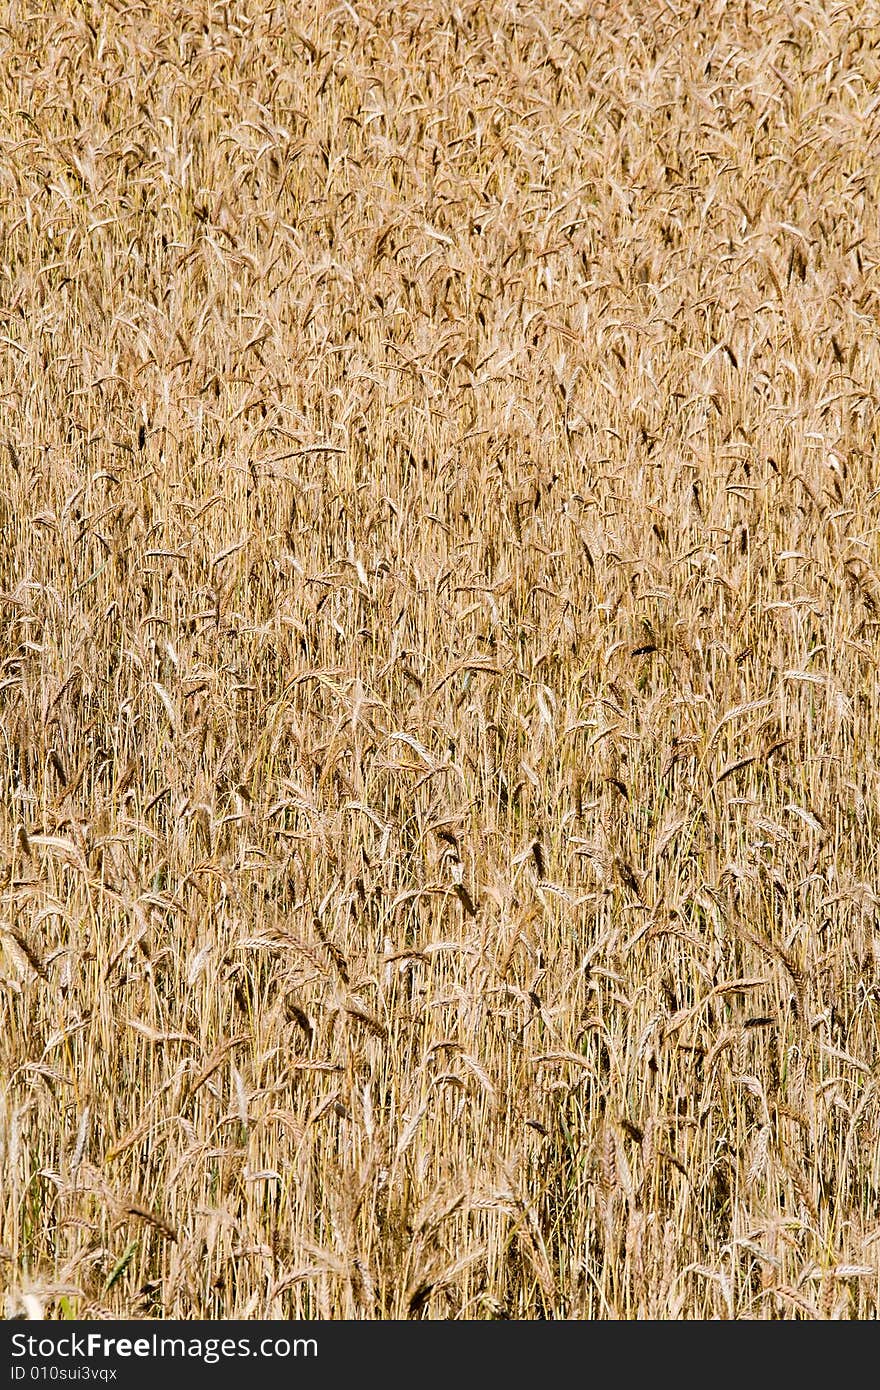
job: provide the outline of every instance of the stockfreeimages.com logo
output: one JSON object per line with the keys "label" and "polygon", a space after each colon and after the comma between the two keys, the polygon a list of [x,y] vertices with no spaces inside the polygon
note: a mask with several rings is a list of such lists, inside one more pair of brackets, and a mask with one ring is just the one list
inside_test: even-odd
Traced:
{"label": "stockfreeimages.com logo", "polygon": [[[197,1360],[209,1365],[228,1359],[243,1358],[261,1358],[318,1357],[318,1345],[315,1339],[264,1338],[254,1341],[248,1338],[198,1338],[165,1337],[156,1333],[135,1338],[111,1337],[95,1332],[84,1334],[73,1333],[56,1337],[14,1334],[11,1339],[13,1359],[46,1360],[86,1360],[120,1358]],[[27,1374],[26,1366],[13,1364],[12,1379],[24,1379]]]}

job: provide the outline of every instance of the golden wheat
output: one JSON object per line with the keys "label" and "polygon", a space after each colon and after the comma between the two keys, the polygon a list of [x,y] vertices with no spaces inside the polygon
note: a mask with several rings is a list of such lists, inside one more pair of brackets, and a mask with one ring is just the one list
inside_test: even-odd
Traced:
{"label": "golden wheat", "polygon": [[0,1273],[8,1303],[51,1316],[343,1318],[876,1317],[880,1311],[880,891],[878,887],[880,496],[878,486],[880,15],[875,4],[368,0],[338,4],[14,2],[0,27],[0,526]]}

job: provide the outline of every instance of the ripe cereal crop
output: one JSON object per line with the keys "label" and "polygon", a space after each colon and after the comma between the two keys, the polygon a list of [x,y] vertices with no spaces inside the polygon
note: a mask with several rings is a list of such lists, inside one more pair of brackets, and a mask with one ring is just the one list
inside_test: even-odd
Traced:
{"label": "ripe cereal crop", "polygon": [[0,27],[0,1286],[7,1316],[194,1319],[875,1319],[880,1311],[880,400],[880,11],[875,3],[642,0],[355,0],[345,3],[10,0]]}

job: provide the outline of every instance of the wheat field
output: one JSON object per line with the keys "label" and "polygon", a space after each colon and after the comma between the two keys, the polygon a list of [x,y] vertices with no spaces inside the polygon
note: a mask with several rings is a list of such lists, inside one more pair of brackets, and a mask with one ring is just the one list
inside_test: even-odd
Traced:
{"label": "wheat field", "polygon": [[357,0],[309,4],[8,0],[0,28],[0,1282],[5,1306],[50,1317],[347,1319],[876,1318],[880,1312],[880,670],[880,418],[880,11],[875,4],[571,0]]}

